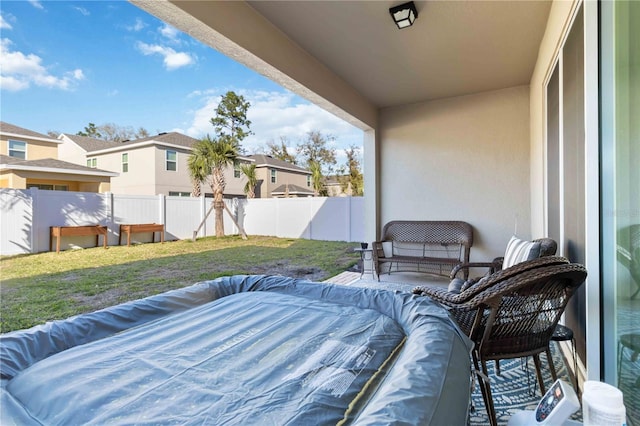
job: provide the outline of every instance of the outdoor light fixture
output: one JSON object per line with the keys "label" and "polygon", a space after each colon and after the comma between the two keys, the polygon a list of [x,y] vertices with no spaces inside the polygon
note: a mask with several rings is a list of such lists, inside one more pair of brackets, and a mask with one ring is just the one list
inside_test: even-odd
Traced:
{"label": "outdoor light fixture", "polygon": [[390,8],[389,11],[394,21],[400,30],[401,29],[406,28],[412,25],[416,19],[418,15],[415,5],[413,1],[406,3]]}

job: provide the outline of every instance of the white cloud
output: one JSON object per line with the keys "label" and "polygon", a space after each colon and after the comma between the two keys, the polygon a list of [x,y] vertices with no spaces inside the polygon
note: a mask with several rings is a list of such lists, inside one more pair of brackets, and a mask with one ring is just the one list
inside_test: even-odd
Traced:
{"label": "white cloud", "polygon": [[66,73],[61,77],[50,74],[46,67],[42,65],[42,60],[39,56],[32,54],[25,54],[21,52],[11,50],[11,41],[5,38],[0,41],[0,75],[2,79],[2,90],[17,91],[29,88],[32,83],[38,86],[50,88],[56,88],[66,90],[70,90],[76,82],[85,79],[82,70],[78,69]]}
{"label": "white cloud", "polygon": [[[251,129],[254,134],[246,138],[242,143],[244,148],[249,152],[253,152],[270,141],[279,142],[281,137],[286,137],[291,144],[290,148],[295,148],[298,143],[306,138],[307,132],[317,130],[326,136],[330,135],[335,138],[332,147],[336,148],[339,166],[345,161],[344,151],[352,145],[362,146],[362,131],[317,106],[302,99],[289,92],[244,90],[236,90],[237,94],[242,95],[251,105],[248,111],[248,119],[252,122]],[[213,134],[213,127],[210,122],[216,108],[225,90],[191,92],[190,97],[200,97],[203,103],[201,107],[194,111],[191,126],[185,130],[175,129],[195,138],[200,138],[207,134]]]}
{"label": "white cloud", "polygon": [[29,87],[29,82],[25,80],[20,80],[13,77],[9,76],[0,75],[0,87],[4,90],[12,91],[13,92],[23,90]]}
{"label": "white cloud", "polygon": [[158,30],[162,36],[172,41],[173,42],[179,42],[178,38],[180,33],[177,29],[165,23],[166,24],[158,29],[160,30]]}
{"label": "white cloud", "polygon": [[90,12],[85,8],[76,6],[74,9],[81,13],[81,14],[85,16],[89,16],[90,14]]}
{"label": "white cloud", "polygon": [[29,0],[29,3],[33,6],[38,9],[45,9],[39,0]]}
{"label": "white cloud", "polygon": [[135,24],[126,27],[127,30],[131,31],[138,32],[145,28],[148,25],[140,18],[136,18],[136,20]]}
{"label": "white cloud", "polygon": [[12,29],[12,25],[6,20],[5,19],[3,15],[0,15],[0,29],[5,29],[9,30]]}
{"label": "white cloud", "polygon": [[187,53],[181,52],[177,52],[173,49],[165,46],[147,44],[143,42],[138,42],[137,47],[143,55],[149,55],[158,54],[162,56],[164,65],[167,70],[172,70],[195,63],[195,59]]}

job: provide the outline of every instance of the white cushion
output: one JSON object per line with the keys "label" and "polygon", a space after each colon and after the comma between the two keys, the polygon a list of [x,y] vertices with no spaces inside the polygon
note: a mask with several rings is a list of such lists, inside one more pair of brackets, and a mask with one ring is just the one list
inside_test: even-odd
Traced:
{"label": "white cushion", "polygon": [[384,257],[388,258],[393,256],[393,242],[391,241],[383,241],[382,244],[383,251],[384,253]]}
{"label": "white cushion", "polygon": [[540,243],[523,240],[520,239],[515,236],[512,236],[507,246],[503,262],[502,268],[505,269],[521,262],[534,259],[540,256]]}

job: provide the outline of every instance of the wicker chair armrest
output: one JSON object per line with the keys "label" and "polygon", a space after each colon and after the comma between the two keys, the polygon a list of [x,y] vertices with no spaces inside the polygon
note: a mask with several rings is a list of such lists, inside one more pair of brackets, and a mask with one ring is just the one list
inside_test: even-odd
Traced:
{"label": "wicker chair armrest", "polygon": [[469,262],[467,263],[461,263],[455,266],[452,270],[450,274],[451,279],[455,278],[459,272],[463,270],[467,270],[467,275],[470,268],[479,268],[484,267],[489,268],[489,273],[495,272],[494,267],[494,262]]}
{"label": "wicker chair armrest", "polygon": [[461,297],[460,294],[450,292],[446,289],[440,287],[428,286],[418,286],[413,289],[413,294],[421,296],[427,296],[436,301],[448,307],[457,307],[464,303],[464,298]]}

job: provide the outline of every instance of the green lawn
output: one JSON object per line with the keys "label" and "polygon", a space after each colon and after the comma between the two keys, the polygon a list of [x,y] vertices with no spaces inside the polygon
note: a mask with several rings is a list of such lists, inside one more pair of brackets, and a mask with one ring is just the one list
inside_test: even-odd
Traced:
{"label": "green lawn", "polygon": [[106,250],[102,247],[51,253],[0,258],[0,333],[25,328],[52,320],[92,311],[123,302],[140,298],[222,276],[241,274],[276,274],[321,281],[344,271],[354,265],[359,257],[353,250],[356,243],[318,241],[250,236],[247,241],[235,236],[220,238],[204,238],[193,242],[189,240],[130,246],[111,246]]}

